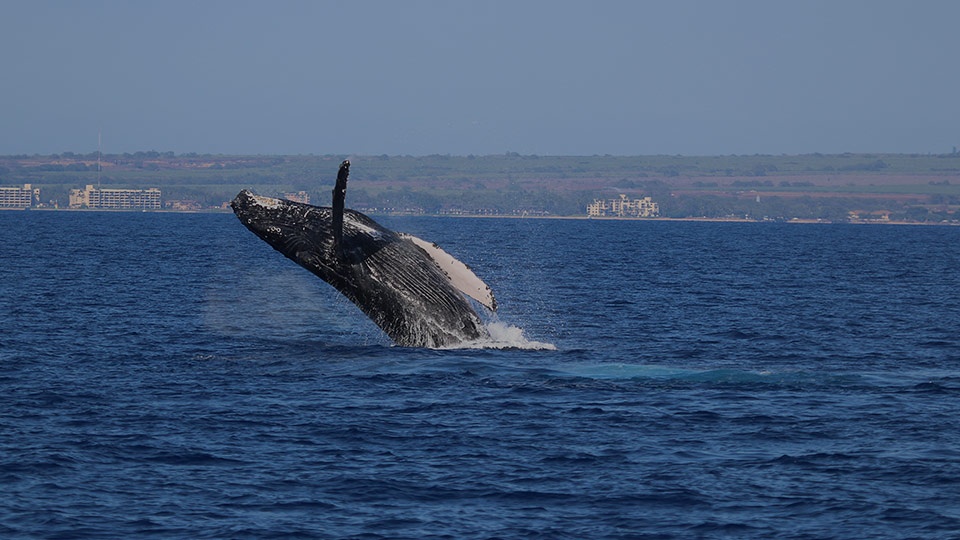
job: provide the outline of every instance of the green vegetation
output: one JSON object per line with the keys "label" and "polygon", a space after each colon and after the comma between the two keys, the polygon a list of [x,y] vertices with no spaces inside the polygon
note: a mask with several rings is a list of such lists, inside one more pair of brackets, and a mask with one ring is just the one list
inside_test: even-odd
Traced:
{"label": "green vegetation", "polygon": [[710,156],[545,156],[508,154],[480,156],[431,155],[427,156],[236,156],[143,152],[102,155],[98,172],[96,153],[80,154],[68,152],[54,156],[0,156],[0,185],[31,184],[41,188],[42,199],[66,206],[70,189],[92,184],[121,188],[161,187],[164,200],[193,200],[205,207],[219,206],[245,187],[270,196],[293,191],[306,191],[315,203],[326,204],[339,162],[348,157],[354,162],[349,198],[351,207],[381,212],[584,215],[586,204],[595,198],[612,198],[623,192],[631,197],[650,196],[659,202],[665,217],[747,217],[757,219],[802,219],[845,220],[852,210],[864,215],[876,213],[918,221],[956,220],[960,201],[960,155],[879,154]]}

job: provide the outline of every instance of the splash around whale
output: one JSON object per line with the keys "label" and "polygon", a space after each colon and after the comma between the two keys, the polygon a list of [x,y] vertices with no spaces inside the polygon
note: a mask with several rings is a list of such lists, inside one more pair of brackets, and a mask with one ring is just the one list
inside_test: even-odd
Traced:
{"label": "splash around whale", "polygon": [[364,214],[343,207],[350,164],[344,160],[339,169],[331,207],[322,207],[256,195],[247,190],[241,191],[231,203],[234,213],[247,228],[278,251],[331,285],[356,305],[398,345],[410,347],[449,348],[480,346],[531,348],[552,348],[549,344],[526,341],[520,333],[507,343],[497,337],[499,326],[486,326],[467,298],[472,298],[491,313],[496,311],[496,300],[491,290],[470,268],[432,243],[385,228]]}

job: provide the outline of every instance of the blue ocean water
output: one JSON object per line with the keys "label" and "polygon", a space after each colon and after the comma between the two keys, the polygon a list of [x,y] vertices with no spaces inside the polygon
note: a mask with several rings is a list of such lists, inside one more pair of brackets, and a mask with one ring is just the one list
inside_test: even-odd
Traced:
{"label": "blue ocean water", "polygon": [[960,537],[960,228],[938,227],[416,218],[381,218],[384,225],[431,240],[473,267],[495,290],[501,309],[489,323],[505,348],[432,350],[394,348],[371,322],[331,288],[251,235],[231,214],[0,212],[0,538],[938,538]]}

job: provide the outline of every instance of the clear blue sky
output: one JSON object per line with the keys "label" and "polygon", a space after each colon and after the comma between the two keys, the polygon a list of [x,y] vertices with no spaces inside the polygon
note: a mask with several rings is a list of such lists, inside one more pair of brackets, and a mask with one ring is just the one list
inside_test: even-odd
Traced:
{"label": "clear blue sky", "polygon": [[509,152],[546,155],[752,154],[868,152],[947,153],[960,142],[960,2],[949,0],[847,0],[485,1],[92,1],[4,0],[0,5],[0,154],[95,151],[100,129],[105,153],[156,151],[262,154],[485,154]]}

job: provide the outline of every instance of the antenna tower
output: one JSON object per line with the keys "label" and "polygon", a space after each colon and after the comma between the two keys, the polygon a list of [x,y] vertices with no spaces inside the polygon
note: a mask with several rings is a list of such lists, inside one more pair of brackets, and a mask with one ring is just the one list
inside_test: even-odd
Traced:
{"label": "antenna tower", "polygon": [[97,186],[100,190],[101,178],[101,150],[102,146],[101,141],[102,130],[98,130],[98,149],[97,172]]}

